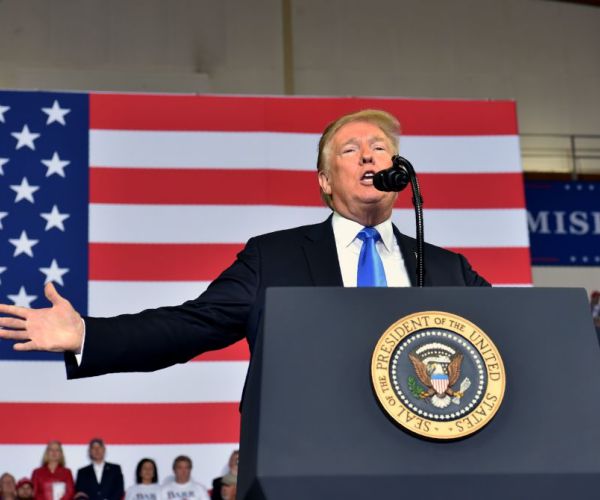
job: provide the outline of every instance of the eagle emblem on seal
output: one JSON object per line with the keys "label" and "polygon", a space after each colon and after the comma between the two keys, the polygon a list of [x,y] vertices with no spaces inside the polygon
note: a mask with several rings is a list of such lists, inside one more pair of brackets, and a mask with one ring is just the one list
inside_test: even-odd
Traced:
{"label": "eagle emblem on seal", "polygon": [[468,378],[464,378],[458,389],[453,387],[459,382],[463,357],[462,353],[447,345],[439,342],[434,342],[423,345],[408,355],[413,366],[418,380],[424,387],[420,386],[413,376],[408,378],[409,387],[413,395],[421,399],[429,399],[433,406],[442,409],[448,407],[451,403],[460,404],[460,399],[472,384]]}

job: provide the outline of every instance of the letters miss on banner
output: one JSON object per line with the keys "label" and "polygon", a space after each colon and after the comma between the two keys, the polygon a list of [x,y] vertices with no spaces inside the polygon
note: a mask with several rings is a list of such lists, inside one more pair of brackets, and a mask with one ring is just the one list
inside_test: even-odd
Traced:
{"label": "letters miss on banner", "polygon": [[533,265],[562,266],[566,265],[585,266],[600,266],[600,186],[600,182],[526,181],[526,193],[532,262]]}

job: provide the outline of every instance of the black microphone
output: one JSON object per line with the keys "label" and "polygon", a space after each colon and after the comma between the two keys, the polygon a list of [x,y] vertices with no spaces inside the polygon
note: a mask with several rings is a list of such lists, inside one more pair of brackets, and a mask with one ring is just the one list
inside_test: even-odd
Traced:
{"label": "black microphone", "polygon": [[374,175],[373,180],[374,187],[378,190],[388,192],[398,192],[404,189],[410,181],[412,189],[413,195],[412,201],[415,209],[417,257],[416,268],[416,280],[417,286],[424,287],[425,268],[424,259],[424,235],[423,212],[422,208],[423,202],[420,192],[419,183],[413,166],[408,160],[398,155],[392,156],[392,166]]}
{"label": "black microphone", "polygon": [[388,192],[400,192],[409,184],[410,180],[409,174],[406,168],[402,163],[402,158],[396,155],[391,158],[393,163],[390,168],[377,172],[373,178],[373,185],[378,190]]}

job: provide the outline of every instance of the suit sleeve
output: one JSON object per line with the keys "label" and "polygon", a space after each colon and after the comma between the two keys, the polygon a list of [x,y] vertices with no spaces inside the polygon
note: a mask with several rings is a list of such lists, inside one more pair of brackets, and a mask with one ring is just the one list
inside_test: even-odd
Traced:
{"label": "suit sleeve", "polygon": [[459,255],[462,272],[466,287],[467,286],[483,286],[490,287],[491,285],[488,281],[476,272],[468,261],[462,254],[457,254]]}
{"label": "suit sleeve", "polygon": [[251,239],[237,257],[234,263],[213,282],[202,295],[179,306],[160,308],[108,318],[86,318],[86,337],[82,361],[79,367],[72,353],[66,353],[65,358],[68,378],[78,378],[116,372],[152,371],[179,363],[183,363],[204,352],[225,347],[243,338],[246,334],[249,315],[258,293],[259,281],[259,250],[255,240]]}
{"label": "suit sleeve", "polygon": [[113,495],[112,493],[111,498],[119,499],[119,500],[123,498],[124,490],[124,480],[122,472],[120,465],[114,464],[113,465],[115,473],[115,485]]}

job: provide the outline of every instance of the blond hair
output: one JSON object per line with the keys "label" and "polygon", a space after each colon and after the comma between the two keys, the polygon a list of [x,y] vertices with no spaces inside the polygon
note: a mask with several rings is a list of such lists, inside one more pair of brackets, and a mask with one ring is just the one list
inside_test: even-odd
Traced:
{"label": "blond hair", "polygon": [[47,444],[42,460],[42,466],[48,465],[49,461],[49,451],[50,447],[54,444],[58,445],[60,453],[59,465],[65,466],[65,459],[63,450],[61,442],[57,440],[52,440]]}
{"label": "blond hair", "polygon": [[[380,128],[390,143],[394,155],[398,153],[398,147],[400,132],[400,123],[393,115],[383,110],[369,109],[359,111],[344,115],[340,117],[326,126],[319,141],[318,149],[317,168],[318,172],[325,172],[329,169],[330,155],[330,148],[331,142],[335,134],[344,126],[350,123],[359,122],[365,122],[370,123]],[[332,207],[330,195],[326,194],[321,188],[321,196],[324,202],[330,207]]]}

